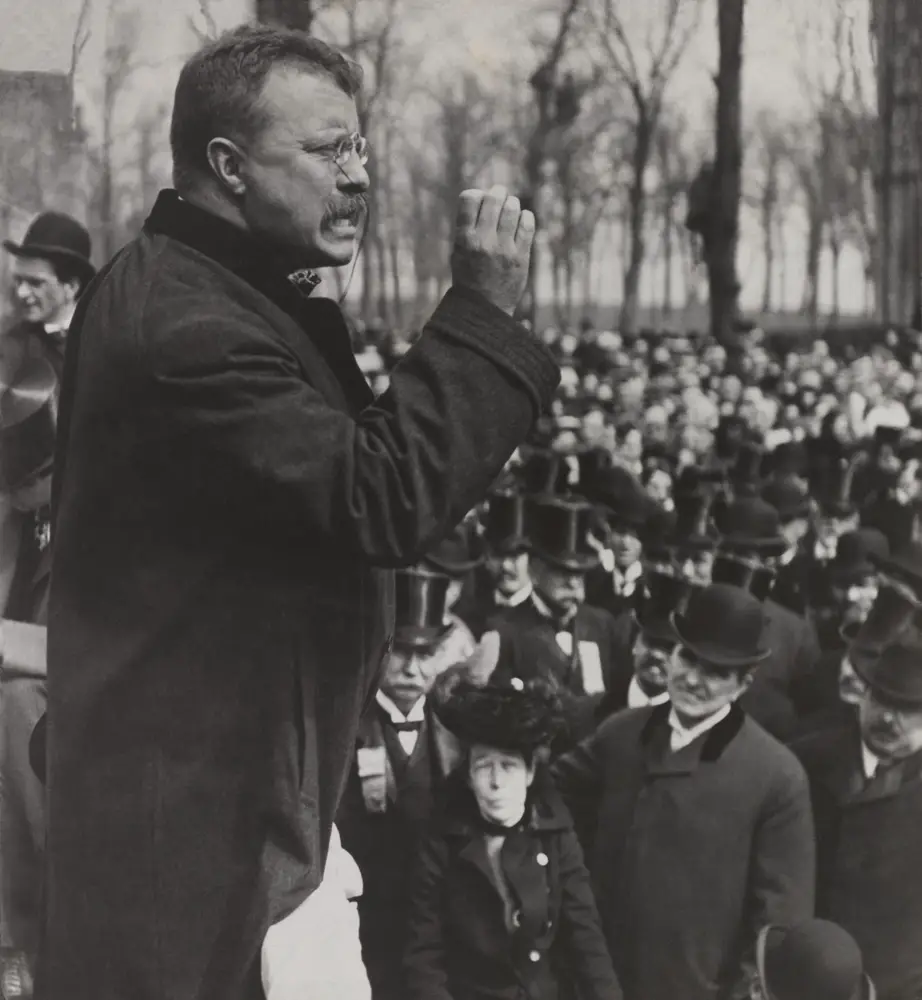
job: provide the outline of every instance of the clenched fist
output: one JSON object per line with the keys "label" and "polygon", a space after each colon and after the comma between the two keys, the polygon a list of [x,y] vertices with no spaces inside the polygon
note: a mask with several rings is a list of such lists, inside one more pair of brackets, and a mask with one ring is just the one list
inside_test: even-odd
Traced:
{"label": "clenched fist", "polygon": [[487,192],[473,189],[462,192],[459,201],[456,231],[451,262],[453,284],[476,291],[511,316],[524,293],[527,281],[530,257],[536,227],[533,212],[523,211],[517,198],[508,194],[505,188],[496,185]]}

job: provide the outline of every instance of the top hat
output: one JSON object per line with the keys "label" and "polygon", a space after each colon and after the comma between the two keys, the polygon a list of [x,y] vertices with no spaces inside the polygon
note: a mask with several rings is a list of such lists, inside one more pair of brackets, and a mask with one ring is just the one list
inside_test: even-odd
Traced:
{"label": "top hat", "polygon": [[874,985],[864,971],[861,951],[852,936],[837,924],[822,919],[810,919],[791,928],[769,925],[760,932],[756,946],[756,965],[764,995],[772,1000],[799,1000],[808,996],[812,1000],[876,1000]]}
{"label": "top hat", "polygon": [[679,641],[672,622],[672,612],[682,612],[686,608],[693,585],[684,578],[660,572],[652,572],[648,570],[644,575],[643,585],[634,615],[641,632],[655,641],[675,644]]}
{"label": "top hat", "polygon": [[55,400],[56,378],[50,363],[40,358],[29,358],[19,367],[10,386],[0,385],[0,491],[12,491],[53,460],[55,442],[56,408]]}
{"label": "top hat", "polygon": [[696,550],[710,550],[718,544],[718,536],[711,522],[711,512],[714,505],[715,495],[711,492],[702,491],[695,493],[683,493],[675,495],[675,523],[672,536],[672,543],[678,548]]}
{"label": "top hat", "polygon": [[762,565],[758,559],[750,558],[731,552],[719,551],[713,562],[710,579],[714,583],[728,584],[746,590],[760,601],[764,601],[768,598],[775,580],[776,573],[774,569]]}
{"label": "top hat", "polygon": [[485,556],[483,543],[475,531],[472,521],[462,521],[433,549],[425,555],[423,561],[428,567],[455,579],[463,577],[473,569],[483,563]]}
{"label": "top hat", "polygon": [[887,704],[902,708],[919,709],[922,705],[922,634],[916,629],[909,627],[893,642],[889,644],[875,657],[859,657],[855,660],[849,652],[849,658],[860,678]]}
{"label": "top hat", "polygon": [[525,528],[525,499],[520,493],[509,490],[502,490],[492,493],[489,499],[484,524],[484,541],[489,551],[498,554],[517,554],[528,549],[528,540]]}
{"label": "top hat", "polygon": [[542,679],[534,678],[525,681],[517,676],[480,685],[461,679],[448,697],[436,710],[440,721],[457,738],[468,746],[477,744],[520,754],[530,759],[537,749],[551,746],[565,725],[562,705],[555,686]]}
{"label": "top hat", "polygon": [[586,489],[602,471],[612,466],[612,457],[605,448],[591,447],[584,450],[577,455],[579,470],[579,479],[581,491]]}
{"label": "top hat", "polygon": [[721,536],[720,547],[733,551],[752,551],[766,556],[779,555],[787,549],[788,544],[781,531],[781,522],[776,508],[759,497],[739,499],[719,507],[715,513],[716,527]]}
{"label": "top hat", "polygon": [[871,559],[872,555],[885,558],[889,555],[889,543],[883,533],[873,528],[861,528],[842,535],[838,540],[834,557],[829,563],[826,570],[831,583],[842,586],[848,585],[876,575],[877,569]]}
{"label": "top hat", "polygon": [[730,480],[737,496],[751,496],[757,493],[761,482],[762,474],[762,469],[765,453],[764,448],[754,442],[744,441],[741,445],[733,467],[730,472]]}
{"label": "top hat", "polygon": [[548,449],[536,448],[527,454],[519,471],[523,492],[529,495],[564,494],[568,492],[569,470],[564,456]]}
{"label": "top hat", "polygon": [[651,513],[652,503],[645,490],[636,477],[626,470],[618,466],[600,470],[582,489],[583,495],[590,501],[604,508],[609,520],[617,523],[622,526],[639,532],[645,524]]}
{"label": "top hat", "polygon": [[447,610],[447,599],[450,577],[446,574],[433,572],[424,566],[398,569],[395,573],[395,642],[399,645],[415,649],[425,649],[437,643],[452,626],[446,622]]}
{"label": "top hat", "polygon": [[781,523],[786,524],[792,521],[807,517],[810,513],[812,507],[811,500],[807,487],[795,478],[789,476],[771,479],[761,490],[761,498],[771,504],[778,512]]}
{"label": "top hat", "polygon": [[30,225],[21,244],[17,244],[8,239],[3,241],[4,248],[15,256],[66,260],[75,266],[85,280],[92,278],[96,271],[90,260],[92,244],[86,228],[70,216],[60,212],[46,212],[37,216]]}
{"label": "top hat", "polygon": [[649,563],[660,563],[672,566],[674,559],[673,551],[676,520],[675,512],[669,511],[658,505],[653,505],[649,515],[639,534],[639,538],[645,560]]}
{"label": "top hat", "polygon": [[820,503],[824,512],[833,517],[844,518],[851,516],[856,509],[852,496],[854,477],[859,468],[868,461],[867,455],[860,451],[848,458],[842,457],[832,465]]}
{"label": "top hat", "polygon": [[680,642],[706,664],[721,668],[731,669],[752,666],[766,659],[772,653],[763,640],[765,622],[761,603],[752,595],[741,588],[726,584],[712,584],[708,587],[692,590],[684,613],[672,613],[672,622]]}
{"label": "top hat", "polygon": [[532,552],[552,565],[575,572],[587,572],[598,564],[600,558],[588,542],[594,515],[593,507],[581,499],[569,497],[544,496],[529,498],[526,517]]}

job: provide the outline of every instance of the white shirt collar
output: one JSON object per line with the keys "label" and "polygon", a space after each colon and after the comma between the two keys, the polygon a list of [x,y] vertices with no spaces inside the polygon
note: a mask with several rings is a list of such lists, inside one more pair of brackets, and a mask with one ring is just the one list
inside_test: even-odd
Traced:
{"label": "white shirt collar", "polygon": [[391,699],[383,691],[377,690],[376,695],[377,703],[389,716],[394,723],[413,722],[421,722],[425,720],[425,714],[426,696],[421,697],[405,716]]}
{"label": "white shirt collar", "polygon": [[519,606],[527,601],[533,591],[533,584],[528,582],[521,588],[509,597],[503,595],[497,591],[494,592],[494,599],[497,606],[513,608]]}
{"label": "white shirt collar", "polygon": [[63,314],[61,318],[54,322],[44,324],[45,331],[50,334],[61,333],[66,334],[73,319],[76,308],[76,306],[72,306],[67,313]]}
{"label": "white shirt collar", "polygon": [[644,692],[635,676],[632,676],[627,693],[627,708],[637,708],[665,704],[669,699],[668,690],[651,698]]}
{"label": "white shirt collar", "polygon": [[684,727],[678,718],[674,708],[669,713],[669,724],[672,731],[671,738],[671,747],[674,752],[687,746],[722,722],[729,715],[732,705],[726,705],[725,707],[694,726],[689,728]]}
{"label": "white shirt collar", "polygon": [[862,765],[865,776],[868,780],[873,779],[881,763],[881,759],[869,749],[862,739],[861,745]]}

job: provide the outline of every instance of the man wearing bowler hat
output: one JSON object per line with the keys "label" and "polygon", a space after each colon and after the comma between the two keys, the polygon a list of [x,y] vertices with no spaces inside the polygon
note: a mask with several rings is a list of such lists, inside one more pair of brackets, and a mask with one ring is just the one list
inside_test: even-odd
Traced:
{"label": "man wearing bowler hat", "polygon": [[914,1000],[922,994],[922,896],[918,889],[922,858],[922,644],[922,547],[917,543],[888,557],[875,560],[881,572],[881,591],[870,614],[854,639],[849,657],[866,687],[856,712],[843,715],[833,724],[791,744],[809,775],[817,838],[817,915],[839,923],[852,934],[863,952],[866,968],[883,1000]]}
{"label": "man wearing bowler hat", "polygon": [[0,556],[0,577],[9,582],[0,601],[0,842],[0,912],[2,916],[2,942],[23,980],[29,982],[39,941],[41,869],[45,833],[43,788],[29,765],[29,745],[32,731],[45,710],[47,600],[51,566],[50,496],[55,427],[55,395],[57,382],[48,360],[27,357],[18,368],[12,385],[0,388],[0,489],[12,504],[12,517]]}
{"label": "man wearing bowler hat", "polygon": [[12,270],[12,291],[19,322],[0,339],[0,371],[14,369],[27,356],[43,356],[51,362],[59,380],[63,369],[64,342],[75,311],[77,300],[96,272],[91,260],[91,242],[87,229],[69,215],[57,212],[45,212],[35,218],[20,244],[4,239],[3,246],[14,258]]}
{"label": "man wearing bowler hat", "polygon": [[375,701],[360,722],[354,762],[336,820],[344,846],[359,866],[364,885],[359,907],[363,957],[371,984],[373,1000],[401,1000],[405,993],[402,970],[408,903],[407,889],[420,832],[428,816],[436,787],[454,762],[453,745],[430,711],[427,694],[441,670],[458,663],[473,652],[473,647],[450,664],[436,653],[454,627],[447,620],[450,577],[425,565],[396,573],[395,645],[386,659]]}
{"label": "man wearing bowler hat", "polygon": [[796,758],[736,705],[756,667],[767,658],[762,604],[742,588],[718,584],[692,591],[685,611],[671,616],[678,643],[665,672],[669,703],[628,710],[607,719],[590,738],[554,764],[554,774],[581,831],[604,930],[627,1000],[703,1000],[744,995],[752,974],[757,934],[768,923],[792,923],[812,915],[814,866],[813,831],[806,777]]}
{"label": "man wearing bowler hat", "polygon": [[528,599],[517,606],[498,609],[494,620],[554,637],[567,658],[568,666],[562,679],[567,689],[578,694],[600,697],[609,689],[616,653],[623,645],[615,619],[608,612],[585,603],[585,578],[588,571],[598,564],[599,557],[591,545],[589,537],[595,514],[593,506],[576,496],[543,495],[528,499],[529,569],[534,588]]}

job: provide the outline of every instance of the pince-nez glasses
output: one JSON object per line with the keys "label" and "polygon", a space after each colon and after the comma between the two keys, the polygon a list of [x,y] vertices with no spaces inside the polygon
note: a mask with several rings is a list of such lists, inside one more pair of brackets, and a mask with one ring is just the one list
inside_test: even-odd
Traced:
{"label": "pince-nez glasses", "polygon": [[361,165],[367,164],[369,157],[369,148],[368,139],[356,132],[345,137],[330,148],[331,160],[338,167],[345,167],[354,153],[357,156]]}

